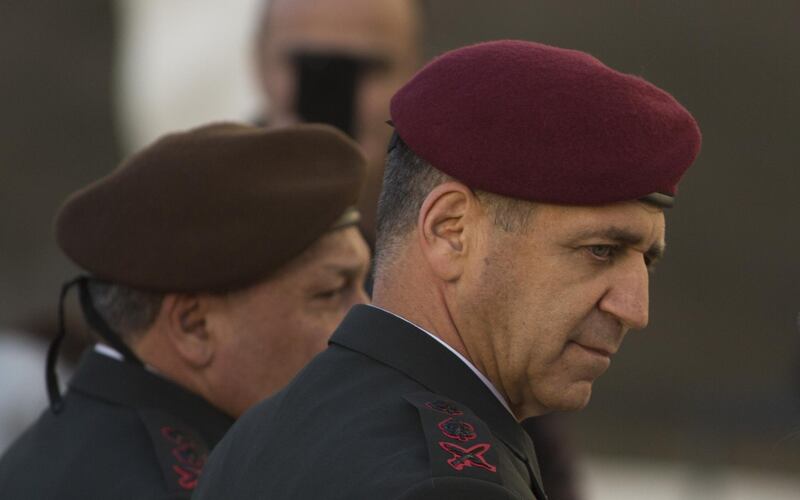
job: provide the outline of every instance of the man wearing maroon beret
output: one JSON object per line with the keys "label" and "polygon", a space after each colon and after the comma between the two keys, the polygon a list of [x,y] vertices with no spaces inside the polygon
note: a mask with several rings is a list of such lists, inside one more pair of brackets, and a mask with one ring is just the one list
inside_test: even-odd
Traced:
{"label": "man wearing maroon beret", "polygon": [[390,147],[379,209],[373,306],[355,306],[331,338],[330,346],[277,396],[245,413],[212,454],[195,498],[456,499],[545,499],[534,447],[519,421],[553,411],[582,409],[589,401],[593,381],[605,372],[628,331],[644,328],[648,321],[648,273],[663,254],[665,243],[664,209],[673,203],[679,179],[698,154],[701,134],[693,117],[669,94],[638,77],[617,72],[585,53],[521,41],[498,41],[449,51],[425,67],[395,95],[390,106],[395,135]]}
{"label": "man wearing maroon beret", "polygon": [[53,343],[48,359],[48,387],[52,405],[0,460],[0,491],[5,499],[161,499],[190,497],[208,454],[237,417],[250,406],[280,389],[317,353],[324,349],[331,333],[352,305],[366,301],[363,285],[369,262],[369,250],[357,227],[358,214],[353,208],[364,178],[365,160],[357,145],[338,130],[324,125],[303,125],[271,130],[229,123],[211,125],[168,135],[129,159],[116,171],[70,196],[56,219],[57,241],[65,253],[89,273],[64,287],[62,294],[77,286],[84,315],[98,336],[98,344],[85,354],[63,398],[52,370],[61,336]]}

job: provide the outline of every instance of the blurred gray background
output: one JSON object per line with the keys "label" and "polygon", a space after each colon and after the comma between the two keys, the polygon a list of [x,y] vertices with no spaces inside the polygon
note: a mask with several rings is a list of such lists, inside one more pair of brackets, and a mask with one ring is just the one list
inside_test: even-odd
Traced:
{"label": "blurred gray background", "polygon": [[[641,1],[575,2],[433,0],[429,7],[427,56],[483,39],[520,38],[587,51],[619,70],[639,74],[674,94],[699,120],[704,136],[703,152],[682,183],[677,207],[668,212],[668,252],[652,283],[651,327],[630,336],[611,370],[597,382],[589,409],[571,416],[577,447],[600,463],[588,476],[593,485],[615,476],[608,463],[692,465],[675,473],[690,483],[702,477],[697,492],[730,469],[800,477],[800,389],[800,336],[797,324],[800,307],[800,134],[797,121],[800,116],[800,1]],[[230,15],[223,21],[216,12],[220,2],[84,1],[69,5],[51,0],[5,0],[0,11],[0,327],[51,332],[59,286],[76,271],[56,250],[50,223],[56,207],[68,193],[111,170],[126,151],[173,127],[191,125],[204,118],[252,118],[243,44],[253,27],[256,0],[225,2]],[[171,33],[180,44],[196,47],[194,51],[176,53],[169,87],[154,75],[165,66],[147,65],[147,43],[154,53],[169,53]],[[231,81],[201,86],[197,74],[224,75],[231,71]],[[202,45],[206,25],[215,33],[215,44]],[[225,49],[236,50],[239,66],[231,67]],[[43,380],[24,380],[36,391],[43,389]],[[141,31],[156,19],[160,30]],[[185,102],[170,116],[170,104]]]}

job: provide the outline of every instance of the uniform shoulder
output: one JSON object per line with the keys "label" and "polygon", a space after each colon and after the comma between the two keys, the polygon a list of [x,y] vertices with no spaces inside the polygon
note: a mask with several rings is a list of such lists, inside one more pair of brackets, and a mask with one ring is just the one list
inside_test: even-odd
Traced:
{"label": "uniform shoulder", "polygon": [[74,392],[66,394],[64,411],[56,414],[47,409],[42,415],[0,460],[0,490],[10,498],[188,498],[188,493],[172,493],[163,479],[163,474],[154,454],[152,440],[135,409],[110,403]]}
{"label": "uniform shoulder", "polygon": [[498,484],[502,483],[497,472],[498,460],[495,440],[487,425],[466,406],[443,396],[429,392],[415,392],[402,397],[417,410],[427,446],[430,463],[431,478],[435,481],[447,479],[446,484],[451,484],[450,479],[468,480]]}

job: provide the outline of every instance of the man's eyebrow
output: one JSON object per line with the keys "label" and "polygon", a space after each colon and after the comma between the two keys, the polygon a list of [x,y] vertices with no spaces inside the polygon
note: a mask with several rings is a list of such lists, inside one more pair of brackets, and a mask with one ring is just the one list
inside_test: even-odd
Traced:
{"label": "man's eyebrow", "polygon": [[324,269],[333,273],[338,274],[349,276],[357,275],[361,271],[363,267],[363,263],[359,262],[349,262],[345,263],[330,263],[323,266]]}
{"label": "man's eyebrow", "polygon": [[574,240],[576,241],[594,238],[600,238],[610,240],[632,246],[641,244],[643,238],[635,232],[626,228],[615,226],[608,226],[601,228],[592,228],[581,231],[575,236]]}
{"label": "man's eyebrow", "polygon": [[[614,242],[628,246],[637,246],[641,244],[643,240],[642,236],[631,230],[626,228],[615,226],[588,229],[578,233],[573,241],[578,241],[597,238],[614,241]],[[654,264],[663,257],[665,249],[665,244],[661,241],[656,241],[645,253],[650,265]]]}

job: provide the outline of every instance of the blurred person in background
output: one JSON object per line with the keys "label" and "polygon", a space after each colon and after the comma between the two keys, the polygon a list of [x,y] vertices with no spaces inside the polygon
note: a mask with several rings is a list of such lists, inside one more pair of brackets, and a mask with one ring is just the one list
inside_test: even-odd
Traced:
{"label": "blurred person in background", "polygon": [[227,123],[215,124],[165,136],[127,161],[119,169],[73,194],[63,205],[56,219],[57,240],[64,253],[90,273],[63,286],[61,300],[76,285],[84,315],[98,336],[98,343],[84,355],[63,398],[53,368],[62,336],[53,341],[48,358],[49,408],[0,459],[0,489],[4,498],[131,498],[189,498],[208,454],[236,418],[250,406],[280,389],[320,350],[349,307],[366,300],[363,284],[369,265],[369,250],[357,227],[358,213],[354,206],[363,181],[365,160],[357,145],[338,130],[325,125],[299,125],[273,130]]}
{"label": "blurred person in background", "polygon": [[368,167],[365,187],[358,206],[362,214],[361,226],[370,245],[374,242],[376,206],[383,174],[383,162],[391,129],[387,126],[389,101],[394,92],[416,71],[422,59],[421,48],[423,29],[423,2],[419,0],[271,0],[266,3],[254,43],[255,66],[259,89],[265,98],[267,110],[263,120],[269,125],[281,125],[300,121],[330,123],[355,138],[367,157]]}
{"label": "blurred person in background", "polygon": [[[264,119],[267,125],[276,125],[305,121],[329,123],[348,133],[359,142],[368,159],[367,180],[358,205],[362,216],[361,228],[367,241],[374,247],[377,203],[383,176],[386,147],[392,130],[387,124],[391,96],[409,79],[422,62],[427,8],[425,0],[271,0],[266,3],[255,39],[255,65],[259,88],[268,106]],[[573,449],[562,416],[554,414],[528,420],[524,426],[542,446],[539,451],[543,477],[553,500],[575,500],[579,499]]]}

